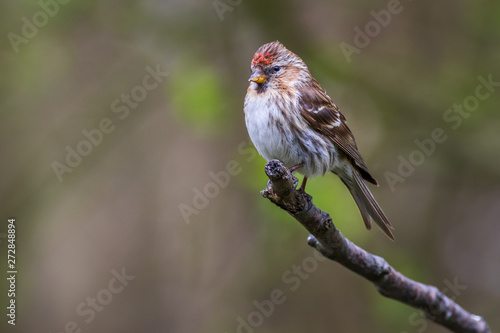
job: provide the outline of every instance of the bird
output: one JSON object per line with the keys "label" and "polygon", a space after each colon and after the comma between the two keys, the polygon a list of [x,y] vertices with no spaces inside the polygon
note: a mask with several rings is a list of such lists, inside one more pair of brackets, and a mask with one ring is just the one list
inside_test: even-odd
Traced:
{"label": "bird", "polygon": [[365,181],[378,186],[378,182],[370,173],[358,149],[353,135],[347,124],[345,117],[310,72],[304,61],[278,41],[263,44],[255,53],[251,62],[251,74],[244,102],[245,121],[250,139],[260,155],[267,161],[275,159],[280,160],[292,172],[298,172],[304,176],[299,191],[304,191],[308,178],[322,176],[330,172],[336,174],[346,186],[357,205],[366,228],[370,230],[372,220],[393,241],[393,227],[370,191]]}

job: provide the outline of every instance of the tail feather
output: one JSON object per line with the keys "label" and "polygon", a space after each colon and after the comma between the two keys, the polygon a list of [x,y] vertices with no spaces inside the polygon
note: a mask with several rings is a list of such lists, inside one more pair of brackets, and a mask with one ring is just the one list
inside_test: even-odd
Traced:
{"label": "tail feather", "polygon": [[362,178],[361,174],[356,170],[352,170],[353,178],[341,177],[342,180],[349,190],[355,201],[362,216],[365,226],[369,231],[371,228],[371,220],[373,220],[384,233],[393,241],[394,237],[390,229],[394,229],[386,216],[376,201]]}

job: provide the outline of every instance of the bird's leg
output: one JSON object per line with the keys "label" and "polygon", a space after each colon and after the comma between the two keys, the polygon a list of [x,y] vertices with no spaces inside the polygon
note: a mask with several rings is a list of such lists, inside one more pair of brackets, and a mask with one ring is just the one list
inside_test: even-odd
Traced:
{"label": "bird's leg", "polygon": [[305,192],[306,182],[307,182],[307,178],[308,177],[304,176],[303,181],[300,188],[299,187],[299,191]]}
{"label": "bird's leg", "polygon": [[304,163],[300,163],[298,164],[293,166],[289,168],[290,172],[292,173],[296,170],[304,165]]}
{"label": "bird's leg", "polygon": [[[304,165],[304,163],[300,163],[298,164],[293,166],[289,168],[290,172],[292,173],[296,170]],[[307,178],[305,175],[304,178],[300,188],[299,187],[299,191],[305,192],[306,181],[307,183]]]}

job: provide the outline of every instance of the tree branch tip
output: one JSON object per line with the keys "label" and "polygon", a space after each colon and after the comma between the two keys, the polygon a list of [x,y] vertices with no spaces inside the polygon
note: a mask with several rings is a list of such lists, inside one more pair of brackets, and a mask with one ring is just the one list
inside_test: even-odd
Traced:
{"label": "tree branch tip", "polygon": [[315,248],[316,248],[319,242],[317,240],[312,234],[310,234],[307,239],[307,244],[312,247]]}
{"label": "tree branch tip", "polygon": [[264,169],[266,174],[270,179],[271,180],[277,180],[286,176],[288,170],[285,166],[281,161],[275,159],[270,161],[266,164]]}
{"label": "tree branch tip", "polygon": [[477,322],[480,322],[484,321],[484,318],[480,316],[476,315],[472,315],[472,319]]}

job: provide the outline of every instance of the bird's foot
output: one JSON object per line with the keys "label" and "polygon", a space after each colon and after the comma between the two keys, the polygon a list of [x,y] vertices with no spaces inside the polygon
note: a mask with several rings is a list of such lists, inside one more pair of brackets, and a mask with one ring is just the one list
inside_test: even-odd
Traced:
{"label": "bird's foot", "polygon": [[304,165],[304,163],[300,163],[298,164],[293,166],[289,168],[290,172],[292,173],[296,170]]}

